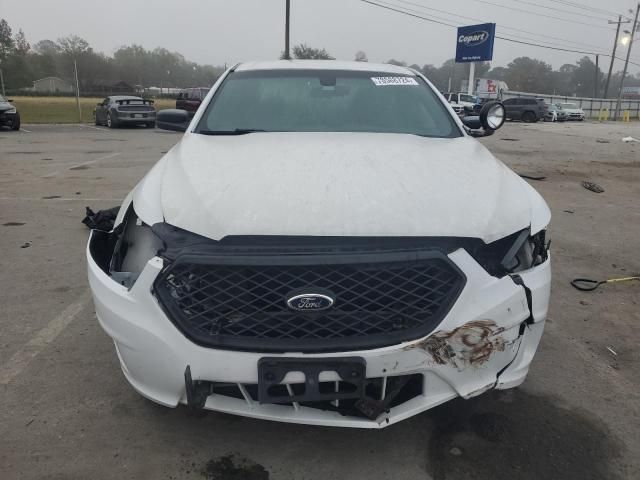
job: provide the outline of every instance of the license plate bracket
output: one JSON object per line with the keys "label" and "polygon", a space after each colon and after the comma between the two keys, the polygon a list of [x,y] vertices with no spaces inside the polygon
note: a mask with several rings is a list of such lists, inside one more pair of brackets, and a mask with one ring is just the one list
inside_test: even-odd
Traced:
{"label": "license plate bracket", "polygon": [[[276,404],[298,402],[331,401],[345,399],[358,399],[364,396],[364,383],[366,372],[366,361],[360,357],[320,358],[308,359],[273,357],[263,357],[258,362],[258,394],[259,402],[263,404],[272,403]],[[303,372],[305,379],[303,385],[296,384],[296,389],[289,390],[281,383],[289,372]],[[319,379],[321,372],[335,372],[340,378],[338,385],[338,391],[332,390],[327,391],[327,384],[321,384]]]}

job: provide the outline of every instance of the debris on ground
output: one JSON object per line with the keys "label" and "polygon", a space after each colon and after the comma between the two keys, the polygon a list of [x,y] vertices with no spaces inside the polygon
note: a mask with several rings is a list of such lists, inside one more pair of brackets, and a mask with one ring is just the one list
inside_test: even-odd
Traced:
{"label": "debris on ground", "polygon": [[43,196],[42,199],[54,199],[61,198],[61,196],[59,195],[51,195],[49,196]]}
{"label": "debris on ground", "polygon": [[21,248],[29,248],[31,246],[31,242],[26,242],[19,247]]}
{"label": "debris on ground", "polygon": [[602,193],[605,191],[602,187],[595,183],[586,181],[582,181],[581,184],[584,188],[591,191],[595,193]]}
{"label": "debris on ground", "polygon": [[86,215],[82,221],[88,228],[104,231],[112,231],[120,207],[114,207],[109,209],[101,210],[94,212],[90,207],[86,207]]}
{"label": "debris on ground", "polygon": [[522,178],[523,178],[531,180],[541,181],[547,178],[543,175],[529,174],[517,174]]}
{"label": "debris on ground", "polygon": [[636,142],[640,142],[640,140],[630,136],[622,138],[622,141],[626,143]]}
{"label": "debris on ground", "polygon": [[515,142],[519,141],[519,139],[511,138],[502,138],[499,140],[506,141],[511,141]]}
{"label": "debris on ground", "polygon": [[608,351],[614,355],[615,356],[619,355],[610,347],[606,347]]}
{"label": "debris on ground", "polygon": [[572,214],[576,212],[573,210],[564,210],[562,211],[568,213]]}
{"label": "debris on ground", "polygon": [[599,143],[607,144],[611,142],[608,140],[600,139],[596,139],[596,142]]}

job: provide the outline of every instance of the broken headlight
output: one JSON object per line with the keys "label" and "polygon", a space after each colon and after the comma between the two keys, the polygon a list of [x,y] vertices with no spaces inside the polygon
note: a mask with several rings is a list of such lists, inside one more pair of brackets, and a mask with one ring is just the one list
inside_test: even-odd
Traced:
{"label": "broken headlight", "polygon": [[529,230],[525,229],[486,245],[470,253],[491,275],[501,276],[526,270],[542,263],[548,258],[548,252],[549,244],[546,238],[546,229],[531,235]]}
{"label": "broken headlight", "polygon": [[164,245],[161,239],[153,233],[152,228],[137,217],[132,205],[124,216],[123,227],[116,243],[110,265],[110,274],[114,280],[127,288],[131,288],[149,260],[155,256]]}

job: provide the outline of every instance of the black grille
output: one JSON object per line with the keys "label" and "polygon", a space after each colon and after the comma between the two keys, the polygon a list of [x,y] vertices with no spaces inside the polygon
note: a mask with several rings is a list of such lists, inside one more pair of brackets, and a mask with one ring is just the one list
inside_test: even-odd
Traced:
{"label": "black grille", "polygon": [[[420,337],[433,330],[455,302],[465,282],[464,274],[443,254],[436,251],[352,253],[348,255],[181,255],[163,271],[155,282],[155,293],[168,316],[185,335],[201,345],[253,351],[340,351],[384,346]],[[327,310],[312,312],[295,311],[288,307],[286,300],[297,293],[326,293],[335,299],[334,305]]]}

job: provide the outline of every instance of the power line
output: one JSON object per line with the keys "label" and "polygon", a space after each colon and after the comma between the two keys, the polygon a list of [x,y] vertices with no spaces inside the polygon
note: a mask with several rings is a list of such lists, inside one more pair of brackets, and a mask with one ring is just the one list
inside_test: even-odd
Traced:
{"label": "power line", "polygon": [[562,9],[549,6],[537,3],[524,0],[512,0],[512,1],[524,4],[530,6],[535,6],[543,8],[549,10],[551,10],[563,13],[567,13],[572,15],[576,15],[588,18],[599,20],[608,20],[608,16],[607,18],[600,16],[591,15],[583,13]]}
{"label": "power line", "polygon": [[516,7],[512,7],[483,0],[475,0],[478,2],[498,7],[521,12],[546,18],[548,18],[560,21],[588,26],[595,28],[599,28],[609,30],[613,30],[609,27],[606,27],[589,23],[553,16],[540,13],[534,11],[521,9]]}
{"label": "power line", "polygon": [[615,12],[586,5],[581,4],[567,0],[546,0],[553,3],[558,3],[567,6],[582,10],[586,10],[597,13],[601,13],[601,14],[617,16],[622,15],[618,12]]}
{"label": "power line", "polygon": [[[595,45],[582,42],[578,42],[563,38],[529,31],[517,28],[506,26],[500,23],[497,28],[533,35],[537,37],[552,39],[581,46],[585,46],[593,48],[600,48],[600,46]],[[395,0],[402,3],[419,7],[424,10],[430,10],[452,16],[458,18],[464,18],[475,21],[481,22],[485,22],[487,19],[480,19],[476,17],[471,17],[426,6],[421,4],[406,0]],[[550,42],[542,42],[545,43],[552,43]]]}
{"label": "power line", "polygon": [[[531,42],[527,42],[514,39],[497,35],[494,38],[505,41],[554,50],[575,53],[590,55],[599,55],[610,58],[611,54],[565,48],[549,46]],[[457,28],[457,26],[452,24],[426,17],[413,13],[408,12],[399,8],[395,8],[389,4],[385,5],[369,0],[359,0],[362,2],[381,8],[399,13],[426,21],[443,25],[453,28]],[[635,63],[630,61],[629,63],[640,67],[640,63]],[[624,60],[618,57],[614,57],[615,59]]]}

